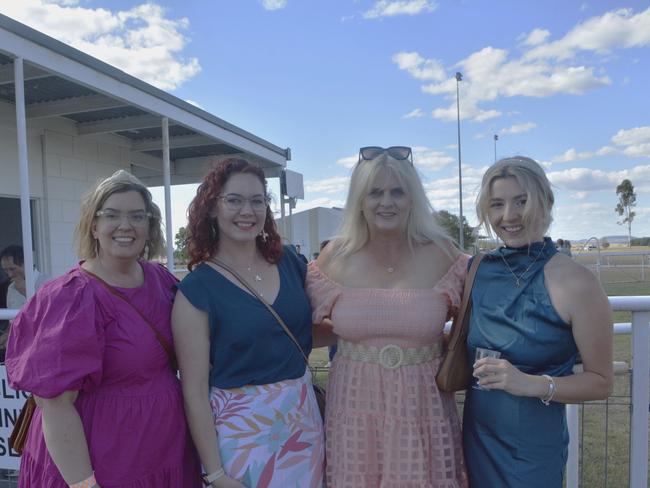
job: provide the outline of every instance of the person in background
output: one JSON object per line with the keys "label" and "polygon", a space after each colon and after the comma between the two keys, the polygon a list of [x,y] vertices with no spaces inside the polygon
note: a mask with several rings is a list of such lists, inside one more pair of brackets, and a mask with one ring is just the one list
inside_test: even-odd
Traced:
{"label": "person in background", "polygon": [[[485,226],[489,234],[498,236],[506,245],[487,254],[480,264],[472,290],[472,305],[467,342],[469,359],[473,364],[477,385],[467,390],[463,422],[463,435],[470,485],[479,487],[528,488],[561,488],[567,455],[568,436],[564,404],[606,399],[611,393],[613,384],[612,347],[613,336],[612,313],[608,300],[597,279],[590,271],[557,251],[551,239],[544,236],[551,222],[554,198],[550,184],[541,166],[530,158],[518,156],[500,160],[488,169],[483,177],[477,204],[478,221]],[[477,347],[501,353],[499,358],[488,357],[474,361]],[[580,353],[583,363],[583,372],[573,373],[573,367]]]}
{"label": "person in background", "polygon": [[[11,280],[7,293],[7,308],[12,309],[20,309],[26,300],[26,286],[24,264],[24,255],[23,248],[18,245],[10,245],[3,250],[0,254],[0,264],[3,270]],[[46,275],[41,273],[34,267],[35,290],[37,290],[50,278]]]}
{"label": "person in background", "polygon": [[194,441],[206,472],[205,484],[217,488],[290,487],[321,488],[323,475],[324,447],[322,422],[303,354],[268,309],[228,268],[233,270],[281,315],[307,357],[312,349],[311,310],[304,288],[306,266],[291,246],[282,246],[270,206],[263,170],[242,159],[230,158],[216,165],[206,176],[189,208],[188,245],[190,272],[179,285],[173,311],[173,329],[180,368],[187,416]]}
{"label": "person in background", "polygon": [[314,335],[319,346],[331,345],[339,341],[329,376],[326,422],[327,485],[336,488],[417,487],[467,487],[461,439],[460,423],[453,394],[438,391],[435,378],[441,361],[443,328],[447,319],[456,312],[460,302],[468,260],[431,217],[432,209],[412,160],[412,151],[409,147],[397,146],[388,148],[372,147],[362,148],[350,182],[341,235],[328,243],[316,262],[310,263],[307,279],[307,289],[313,308]]}
{"label": "person in background", "polygon": [[304,264],[307,264],[308,262],[307,258],[301,253],[301,246],[298,244],[294,245],[296,253],[300,260],[304,262]]}
{"label": "person in background", "polygon": [[160,265],[146,260],[161,254],[164,247],[160,212],[146,187],[127,171],[120,171],[100,182],[84,197],[76,233],[80,263],[66,274],[47,283],[25,304],[13,323],[6,355],[6,366],[11,388],[32,392],[37,404],[21,459],[19,487],[76,488],[98,487],[125,488],[197,488],[201,487],[200,468],[185,421],[180,384],[173,369],[170,318],[175,277]]}

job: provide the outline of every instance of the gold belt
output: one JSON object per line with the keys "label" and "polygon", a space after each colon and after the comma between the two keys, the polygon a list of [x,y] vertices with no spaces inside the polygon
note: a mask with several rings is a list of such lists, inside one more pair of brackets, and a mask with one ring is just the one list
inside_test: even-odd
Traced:
{"label": "gold belt", "polygon": [[358,343],[351,342],[339,339],[337,353],[344,357],[363,362],[378,364],[389,370],[395,369],[405,365],[413,365],[434,360],[442,355],[442,344],[439,342],[431,345],[414,348],[402,348],[394,344],[390,344],[382,347],[370,346]]}

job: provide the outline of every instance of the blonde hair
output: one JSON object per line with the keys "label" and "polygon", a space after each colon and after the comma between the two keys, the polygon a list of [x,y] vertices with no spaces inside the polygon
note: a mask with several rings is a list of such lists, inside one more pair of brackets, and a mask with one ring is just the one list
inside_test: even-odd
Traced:
{"label": "blonde hair", "polygon": [[490,225],[488,217],[492,185],[495,180],[510,177],[515,178],[526,194],[527,198],[522,217],[522,222],[528,233],[532,229],[540,229],[544,235],[552,223],[552,208],[554,204],[554,197],[551,185],[542,167],[533,159],[522,156],[515,156],[501,159],[488,168],[483,177],[480,190],[477,199],[476,208],[479,224],[484,226],[490,236],[494,235],[493,230]]}
{"label": "blonde hair", "polygon": [[412,247],[418,244],[435,243],[450,254],[453,247],[453,242],[436,220],[433,209],[427,197],[421,180],[413,164],[408,161],[394,159],[388,153],[384,153],[372,160],[362,160],[354,169],[351,178],[340,234],[337,240],[338,246],[336,254],[344,257],[356,252],[366,244],[370,237],[368,225],[362,213],[362,207],[363,201],[375,179],[381,170],[387,169],[395,176],[411,199],[412,203],[408,218],[406,232],[409,244]]}
{"label": "blonde hair", "polygon": [[82,198],[80,219],[76,227],[75,234],[79,259],[86,260],[96,258],[98,254],[97,244],[92,234],[93,224],[96,218],[96,214],[102,207],[107,199],[113,194],[134,191],[141,195],[145,203],[145,210],[152,215],[149,219],[149,238],[140,258],[150,259],[163,254],[165,244],[161,224],[161,212],[157,205],[153,202],[151,194],[145,185],[139,181],[136,177],[124,170],[119,170],[111,176],[100,181],[87,192]]}

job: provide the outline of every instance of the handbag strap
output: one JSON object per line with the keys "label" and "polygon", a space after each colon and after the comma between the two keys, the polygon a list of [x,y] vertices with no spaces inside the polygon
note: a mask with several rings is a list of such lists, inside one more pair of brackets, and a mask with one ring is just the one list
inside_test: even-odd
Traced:
{"label": "handbag strap", "polygon": [[482,252],[472,257],[472,262],[465,280],[463,294],[458,313],[455,318],[452,325],[452,331],[448,347],[449,351],[455,349],[460,341],[464,341],[463,335],[466,335],[469,323],[467,319],[471,308],[471,293],[476,274],[481,261],[485,256]]}
{"label": "handbag strap", "polygon": [[309,366],[309,361],[302,347],[296,338],[290,330],[284,321],[269,302],[263,297],[236,271],[217,258],[212,257],[209,261],[224,269],[234,277],[254,296],[263,304],[274,317],[299,350],[307,366]]}
{"label": "handbag strap", "polygon": [[171,366],[173,370],[178,369],[175,354],[171,345],[164,336],[163,337],[152,322],[124,295],[117,290],[111,285],[97,275],[83,268],[80,268],[86,273],[95,279],[101,284],[113,295],[121,299],[129,305],[142,319],[150,328],[154,334],[157,340],[165,351]]}

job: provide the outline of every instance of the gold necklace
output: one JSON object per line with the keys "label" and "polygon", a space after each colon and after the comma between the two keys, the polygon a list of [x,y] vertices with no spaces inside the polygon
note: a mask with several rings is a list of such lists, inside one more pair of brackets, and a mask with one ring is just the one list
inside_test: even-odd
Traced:
{"label": "gold necklace", "polygon": [[521,286],[521,281],[526,274],[537,261],[541,255],[546,245],[546,241],[544,241],[542,247],[535,258],[525,270],[518,276],[512,269],[506,260],[502,253],[500,255],[504,263],[508,269],[515,279],[516,288]]}

